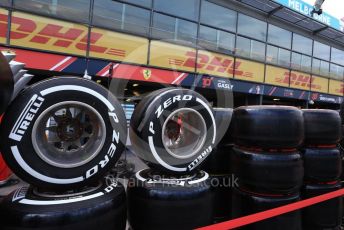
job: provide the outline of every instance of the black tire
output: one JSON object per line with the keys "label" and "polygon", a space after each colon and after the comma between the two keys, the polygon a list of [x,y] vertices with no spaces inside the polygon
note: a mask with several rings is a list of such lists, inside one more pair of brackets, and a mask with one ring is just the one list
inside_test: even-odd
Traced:
{"label": "black tire", "polygon": [[307,148],[302,151],[303,158],[304,164],[304,172],[305,176],[304,180],[308,183],[312,183],[327,182],[337,181],[340,177],[342,172],[342,156],[339,149],[335,148],[331,149],[311,148]]}
{"label": "black tire", "polygon": [[[80,78],[70,77],[61,77],[40,82],[24,90],[15,100],[8,109],[3,119],[0,130],[1,140],[1,151],[8,166],[22,179],[38,187],[45,187],[53,189],[63,190],[83,186],[98,180],[113,167],[124,149],[127,136],[126,120],[123,109],[115,97],[105,88],[91,81]],[[57,125],[49,128],[54,133],[48,132],[46,125],[54,125],[53,120]],[[60,152],[70,153],[61,157]],[[68,106],[74,106],[72,111]],[[21,125],[26,125],[22,130]],[[21,122],[17,127],[17,121]],[[78,154],[82,154],[85,160]],[[89,154],[86,158],[85,153]]]}
{"label": "black tire", "polygon": [[[130,137],[134,153],[151,167],[167,173],[187,173],[196,169],[210,153],[215,146],[216,138],[216,124],[212,109],[205,98],[199,94],[191,90],[179,88],[166,88],[151,93],[140,102],[135,109],[131,119],[130,128]],[[166,146],[170,139],[171,146]],[[178,140],[179,144],[173,146]]]}
{"label": "black tire", "polygon": [[46,195],[37,194],[37,190],[30,186],[29,188],[25,187],[18,189],[3,199],[0,204],[1,222],[1,229],[8,230],[29,230],[33,229],[50,230],[91,230],[95,229],[104,230],[125,230],[126,226],[126,196],[124,186],[117,181],[113,181],[106,186],[105,179],[102,183],[87,192],[64,195],[59,198],[55,197],[48,197],[49,193],[41,193]]}
{"label": "black tire", "polygon": [[232,160],[231,160],[233,172],[238,179],[239,184],[248,188],[252,191],[265,193],[268,194],[276,194],[283,195],[298,192],[303,182],[303,162],[299,152],[265,153],[257,153],[250,151],[237,148],[233,148],[232,155]]}
{"label": "black tire", "polygon": [[218,146],[214,148],[214,149],[210,155],[201,166],[200,169],[201,169],[211,174],[228,174],[232,172],[231,167],[231,157],[233,145],[221,145],[223,146]]}
{"label": "black tire", "polygon": [[214,199],[213,211],[214,215],[214,223],[222,222],[230,219],[231,215],[231,193],[232,187],[236,186],[236,179],[233,174],[221,174],[211,175],[210,173],[210,184],[212,188],[212,191]]}
{"label": "black tire", "polygon": [[[296,202],[300,200],[299,194],[292,195],[288,196],[274,197],[263,196],[250,193],[242,190],[238,188],[234,188],[232,198],[232,217],[237,218],[267,210],[275,208],[292,203]],[[256,230],[269,230],[273,229],[284,230],[302,230],[301,217],[301,213],[300,209],[295,211],[291,212],[261,221],[245,226],[239,229]]]}
{"label": "black tire", "polygon": [[128,216],[129,222],[133,230],[147,229],[151,230],[158,229],[174,230],[175,229],[192,229],[212,224],[213,216],[213,199],[209,183],[208,174],[203,171],[199,171],[192,176],[185,179],[178,178],[174,179],[162,179],[162,175],[156,174],[151,169],[147,169],[137,172],[135,177],[129,180],[127,192],[128,200]]}
{"label": "black tire", "polygon": [[1,52],[0,53],[0,115],[4,112],[8,105],[12,97],[12,95],[14,88],[14,81],[11,69],[7,61]]}
{"label": "black tire", "polygon": [[[331,199],[305,208],[302,210],[304,230],[316,230],[331,229],[335,229],[341,226],[342,222],[342,210],[343,206],[342,201],[342,197]],[[331,184],[306,185],[305,186],[302,191],[302,198],[305,199],[335,191],[341,188],[341,182],[337,182],[339,183]]]}
{"label": "black tire", "polygon": [[265,150],[274,149],[287,149],[296,148],[302,144],[304,134],[302,112],[296,108],[288,106],[243,106],[234,110],[232,123],[234,141],[236,145],[250,147],[260,148]]}
{"label": "black tire", "polygon": [[233,108],[213,108],[215,120],[217,125],[217,146],[233,145],[234,142],[232,137],[232,133],[230,127],[233,112]]}
{"label": "black tire", "polygon": [[344,101],[343,101],[340,106],[339,115],[340,113],[341,120],[341,124],[344,125]]}
{"label": "black tire", "polygon": [[304,109],[303,112],[304,121],[305,135],[304,145],[307,146],[335,145],[340,142],[341,136],[341,119],[338,112],[332,110],[316,109]]}

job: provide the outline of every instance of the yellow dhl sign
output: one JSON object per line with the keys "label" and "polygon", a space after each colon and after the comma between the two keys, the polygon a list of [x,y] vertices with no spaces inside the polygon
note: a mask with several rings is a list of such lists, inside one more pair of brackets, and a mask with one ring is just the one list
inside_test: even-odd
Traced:
{"label": "yellow dhl sign", "polygon": [[289,70],[273,66],[271,66],[267,65],[266,68],[265,83],[273,85],[281,86],[285,87],[289,87],[289,80],[290,74]]}
{"label": "yellow dhl sign", "polygon": [[[292,71],[290,72],[289,81],[290,87],[293,88],[306,90],[310,90],[320,92],[325,92],[326,94],[328,87],[326,81],[328,80],[316,76],[312,76],[309,74],[296,71]],[[288,81],[287,74],[286,72],[284,79],[280,82],[286,83]]]}
{"label": "yellow dhl sign", "polygon": [[156,41],[151,41],[150,50],[150,56],[149,65],[178,70],[182,70],[192,72],[196,71],[195,70],[196,54],[196,50],[192,48],[176,45],[164,42]]}
{"label": "yellow dhl sign", "polygon": [[[233,75],[235,67],[234,58],[229,56],[224,55],[211,52],[203,50],[199,50],[198,53],[197,68],[197,72],[203,74],[218,76],[224,77],[227,78],[233,78]],[[194,60],[188,63],[194,64]]]}
{"label": "yellow dhl sign", "polygon": [[344,96],[344,84],[343,82],[331,79],[330,78],[329,87],[329,93],[332,94],[342,96]]}
{"label": "yellow dhl sign", "polygon": [[195,49],[182,46],[159,41],[152,41],[151,44],[149,65],[172,69],[193,72],[195,71],[199,73],[229,78],[235,77],[239,79],[250,81],[263,82],[264,72],[264,65],[259,63],[238,59],[234,60],[233,57],[207,51],[201,50],[197,53]]}
{"label": "yellow dhl sign", "polygon": [[328,93],[328,79],[316,76],[312,76],[308,74],[296,71],[290,71],[286,69],[281,68],[267,65],[266,70],[265,83],[279,86],[288,87],[306,90],[311,90],[317,92],[321,92]]}
{"label": "yellow dhl sign", "polygon": [[6,39],[8,24],[8,11],[0,8],[0,43],[6,43]]}
{"label": "yellow dhl sign", "polygon": [[[310,74],[308,74],[296,71],[291,71],[290,74],[289,83],[290,81],[290,87],[293,88],[301,89],[305,90],[309,90],[311,89],[312,79]],[[318,88],[318,86],[314,85],[314,88]]]}
{"label": "yellow dhl sign", "polygon": [[[13,45],[39,49],[86,56],[88,36],[88,28],[82,25],[33,15],[19,12],[14,12],[12,16],[11,25],[11,37],[10,44]],[[106,59],[146,64],[147,60],[148,40],[143,38],[93,28],[91,32],[90,37],[90,55],[94,57],[98,57]],[[0,11],[0,23],[4,24],[4,13]],[[144,51],[146,55],[135,55],[143,53]],[[0,35],[0,39],[4,37]]]}

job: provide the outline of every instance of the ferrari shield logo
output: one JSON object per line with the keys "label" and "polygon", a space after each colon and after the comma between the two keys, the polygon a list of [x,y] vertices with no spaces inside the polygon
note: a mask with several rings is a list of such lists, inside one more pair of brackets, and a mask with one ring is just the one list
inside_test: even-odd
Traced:
{"label": "ferrari shield logo", "polygon": [[144,79],[148,80],[151,76],[151,70],[147,69],[144,69],[143,71],[143,75]]}

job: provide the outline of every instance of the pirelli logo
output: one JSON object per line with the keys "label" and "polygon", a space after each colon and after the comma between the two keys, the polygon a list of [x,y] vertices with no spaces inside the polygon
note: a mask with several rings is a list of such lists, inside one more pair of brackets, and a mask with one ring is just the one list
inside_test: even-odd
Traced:
{"label": "pirelli logo", "polygon": [[31,124],[32,120],[33,120],[44,101],[44,98],[40,97],[36,93],[29,101],[20,115],[18,119],[15,123],[15,124],[10,133],[9,138],[16,141],[20,141]]}

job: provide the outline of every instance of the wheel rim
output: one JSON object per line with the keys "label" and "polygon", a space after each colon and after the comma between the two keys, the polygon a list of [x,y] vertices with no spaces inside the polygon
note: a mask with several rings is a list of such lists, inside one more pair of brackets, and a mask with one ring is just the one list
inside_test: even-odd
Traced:
{"label": "wheel rim", "polygon": [[175,111],[170,114],[164,123],[162,130],[162,138],[163,144],[168,153],[174,157],[180,159],[184,159],[189,158],[195,155],[203,146],[206,139],[206,124],[204,119],[200,113],[193,109],[187,108],[183,108]]}
{"label": "wheel rim", "polygon": [[66,101],[54,105],[45,110],[37,119],[32,130],[32,141],[35,151],[42,160],[51,165],[62,168],[74,168],[86,164],[96,157],[102,148],[106,138],[106,130],[105,123],[101,115],[92,107],[84,103],[75,101]]}
{"label": "wheel rim", "polygon": [[84,195],[90,193],[94,192],[99,189],[102,185],[99,181],[97,184],[90,186],[85,187],[75,190],[71,190],[62,192],[50,191],[42,191],[38,188],[33,188],[33,194],[34,194],[41,197],[50,198],[63,198],[72,196],[75,197]]}
{"label": "wheel rim", "polygon": [[196,174],[177,175],[165,175],[160,172],[155,173],[151,172],[148,172],[147,175],[149,178],[154,179],[161,181],[167,181],[165,182],[172,181],[180,181],[191,180],[195,178]]}

